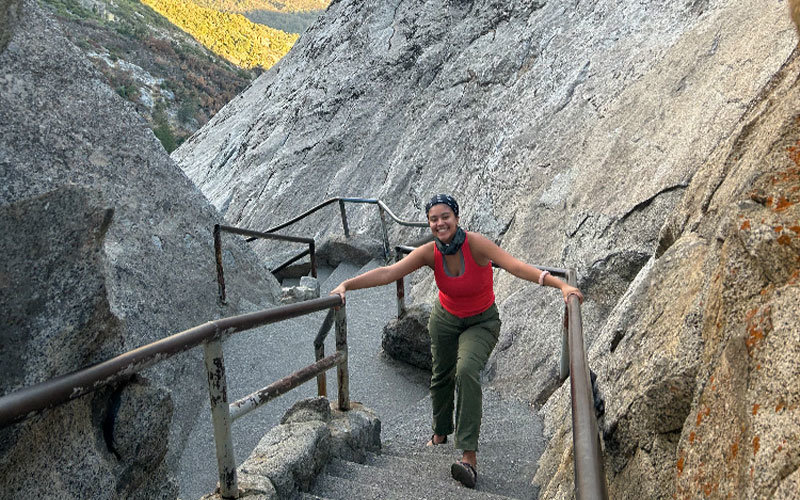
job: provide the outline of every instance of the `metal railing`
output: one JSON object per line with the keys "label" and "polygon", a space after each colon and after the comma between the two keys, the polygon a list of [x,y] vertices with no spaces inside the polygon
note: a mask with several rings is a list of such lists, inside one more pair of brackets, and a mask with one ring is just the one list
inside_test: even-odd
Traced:
{"label": "metal railing", "polygon": [[[594,400],[583,336],[580,302],[576,296],[570,296],[565,307],[559,373],[562,382],[569,376],[570,380],[573,432],[574,456],[574,474],[575,492],[577,500],[607,500],[608,496],[600,438],[595,412]],[[567,269],[538,266],[534,267],[563,279],[571,286],[577,286],[576,271],[571,268]],[[399,318],[406,312],[404,280],[401,276],[396,282],[397,311]],[[395,247],[395,257],[398,262],[403,255],[412,252],[416,247],[399,245]],[[492,262],[493,267],[503,269],[498,265]]]}
{"label": "metal railing", "polygon": [[298,260],[308,255],[310,256],[311,273],[313,277],[317,277],[315,242],[313,238],[298,237],[285,235],[279,235],[224,225],[216,224],[213,230],[219,298],[221,304],[227,303],[224,275],[222,251],[222,244],[221,233],[226,232],[249,237],[245,240],[249,242],[259,239],[264,239],[303,243],[308,245],[307,249],[292,257],[269,271],[275,274],[282,270]]}
{"label": "metal railing", "polygon": [[[211,321],[74,372],[30,386],[0,397],[0,428],[27,419],[40,411],[60,405],[108,385],[124,381],[132,375],[203,343],[219,473],[220,491],[223,498],[238,498],[238,484],[231,432],[231,423],[258,407],[316,377],[319,395],[326,396],[325,371],[337,367],[338,387],[338,407],[342,410],[350,410],[346,315],[344,303],[339,295],[335,295],[247,314]],[[229,404],[222,346],[222,342],[234,333],[331,308],[314,342],[316,362],[289,375],[256,392]],[[335,319],[336,352],[325,358],[323,341]]]}
{"label": "metal railing", "polygon": [[[334,295],[248,314],[211,321],[96,364],[0,397],[0,427],[4,427],[29,417],[42,410],[54,407],[108,385],[123,381],[132,375],[203,343],[219,472],[220,492],[223,498],[238,498],[238,483],[230,428],[233,422],[258,407],[316,377],[319,396],[327,393],[325,371],[337,367],[339,409],[350,409],[346,314],[344,303],[339,295]],[[222,341],[235,333],[325,309],[330,309],[314,341],[315,362],[233,403],[228,404]],[[571,388],[576,496],[579,500],[608,498],[599,434],[594,409],[592,389],[583,337],[580,304],[576,296],[568,299],[565,311],[559,374],[562,381],[570,376]],[[331,198],[291,220],[262,232],[215,224],[214,233],[220,300],[225,303],[225,291],[222,264],[221,231],[247,236],[249,241],[258,238],[308,243],[309,249],[281,264],[280,269],[307,255],[311,256],[312,275],[316,275],[314,239],[270,234],[299,221],[326,206],[338,201],[345,235],[350,236],[344,203],[376,204],[379,209],[383,233],[384,255],[388,260],[390,255],[385,213],[402,226],[427,227],[426,223],[399,220],[381,200],[361,198]],[[575,270],[536,266],[564,279],[574,287],[577,283]],[[336,353],[324,357],[324,340],[334,321],[336,326]],[[397,282],[397,308],[399,317],[405,313],[404,283],[401,277]],[[398,245],[395,249],[396,259],[416,248]]]}
{"label": "metal railing", "polygon": [[272,233],[294,224],[327,206],[337,202],[339,206],[344,233],[346,237],[350,237],[350,232],[345,205],[348,203],[357,204],[372,204],[377,205],[380,217],[385,261],[388,263],[391,257],[390,252],[390,246],[386,221],[387,214],[394,222],[400,225],[410,227],[428,227],[427,222],[416,222],[403,220],[397,217],[386,205],[382,200],[370,198],[340,197],[335,197],[324,201],[299,215],[285,222],[268,229],[263,233]]}

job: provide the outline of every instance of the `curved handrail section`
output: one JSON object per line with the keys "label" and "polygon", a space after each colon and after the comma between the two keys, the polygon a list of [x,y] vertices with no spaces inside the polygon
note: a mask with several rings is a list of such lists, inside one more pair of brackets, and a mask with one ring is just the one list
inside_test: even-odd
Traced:
{"label": "curved handrail section", "polygon": [[[393,220],[400,225],[411,227],[427,227],[427,223],[402,220],[394,214],[382,200],[370,198],[342,197],[335,197],[324,201],[299,215],[287,221],[266,230],[266,233],[274,232],[296,223],[323,208],[336,202],[340,202],[340,208],[344,203],[365,204],[375,204]],[[346,218],[343,211],[343,219],[346,220]],[[345,228],[347,226],[345,221]]]}

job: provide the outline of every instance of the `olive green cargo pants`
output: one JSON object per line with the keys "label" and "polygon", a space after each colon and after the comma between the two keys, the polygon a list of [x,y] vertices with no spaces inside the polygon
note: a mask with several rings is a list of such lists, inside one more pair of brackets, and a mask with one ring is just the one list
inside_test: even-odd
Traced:
{"label": "olive green cargo pants", "polygon": [[[446,311],[438,301],[431,312],[428,327],[431,337],[432,373],[430,388],[433,412],[433,432],[443,437],[454,432],[453,413],[455,408],[455,448],[478,451],[478,439],[482,414],[482,397],[480,374],[497,342],[501,325],[497,308],[494,304],[483,313],[465,318],[460,318]],[[456,394],[454,408],[454,389]]]}

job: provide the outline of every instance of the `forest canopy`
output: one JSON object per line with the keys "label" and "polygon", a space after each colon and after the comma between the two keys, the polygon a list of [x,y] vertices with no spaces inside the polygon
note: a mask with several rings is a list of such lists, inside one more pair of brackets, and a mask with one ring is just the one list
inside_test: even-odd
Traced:
{"label": "forest canopy", "polygon": [[[288,33],[252,22],[242,15],[223,12],[210,8],[198,6],[195,2],[184,0],[142,0],[143,4],[147,5],[189,34],[210,50],[240,67],[248,69],[260,67],[266,70],[276,63],[287,53],[298,38],[297,34]],[[205,3],[257,4],[263,8],[267,4],[284,4],[279,2],[248,0],[239,1],[231,0],[205,0]],[[319,3],[323,0],[299,0],[297,4]]]}
{"label": "forest canopy", "polygon": [[240,13],[263,10],[286,13],[299,13],[326,10],[331,0],[195,0],[195,3],[204,7],[227,12]]}

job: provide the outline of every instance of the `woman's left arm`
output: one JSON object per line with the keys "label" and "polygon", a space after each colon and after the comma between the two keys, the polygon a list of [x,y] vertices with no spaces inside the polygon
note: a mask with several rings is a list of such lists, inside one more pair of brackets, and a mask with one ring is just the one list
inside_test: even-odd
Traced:
{"label": "woman's left arm", "polygon": [[[480,256],[493,262],[505,270],[518,277],[529,281],[560,289],[566,303],[570,295],[576,295],[582,304],[584,297],[578,288],[571,286],[547,272],[545,272],[514,257],[487,238],[477,233],[470,233],[470,248]],[[541,281],[542,274],[546,274]]]}

